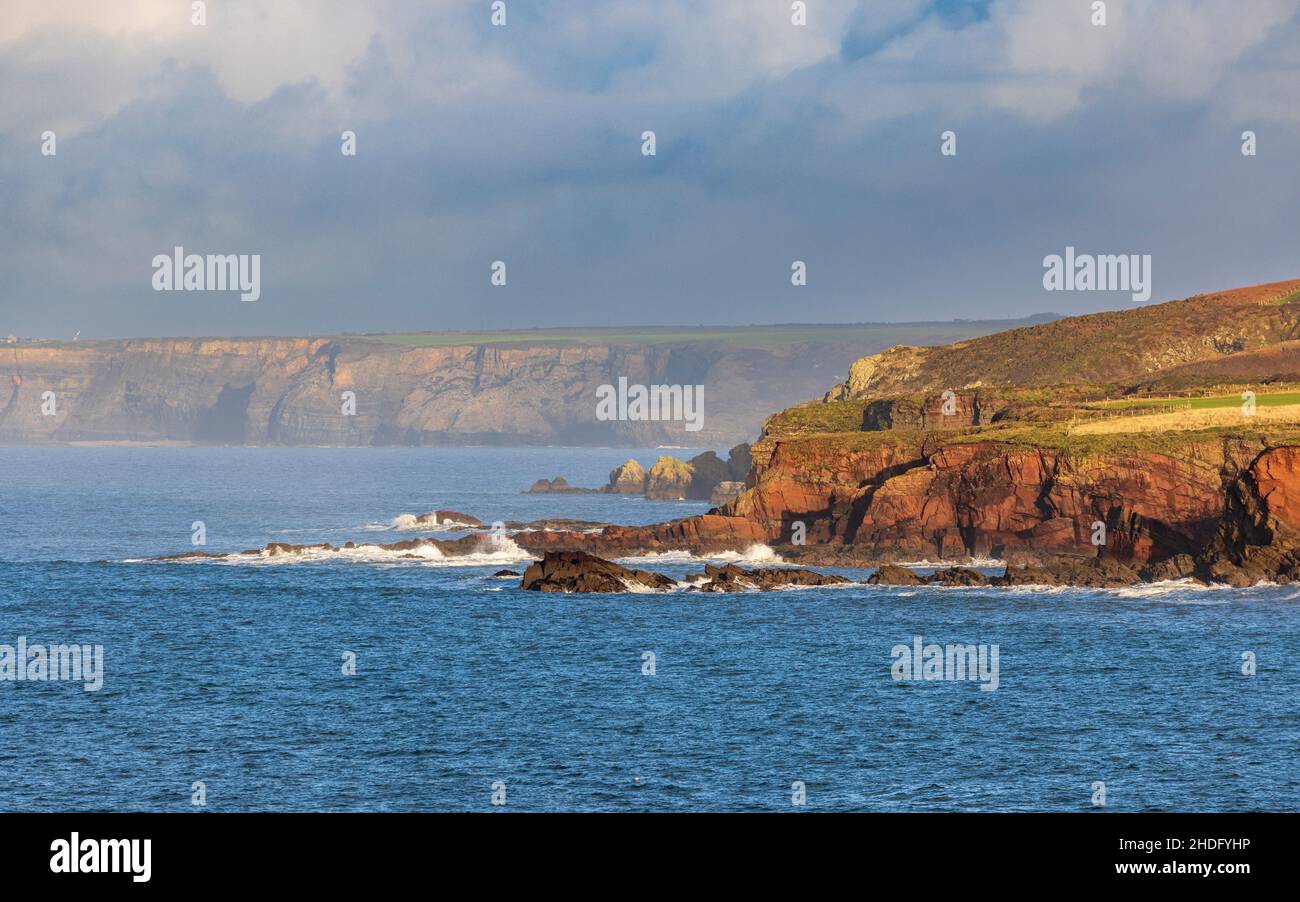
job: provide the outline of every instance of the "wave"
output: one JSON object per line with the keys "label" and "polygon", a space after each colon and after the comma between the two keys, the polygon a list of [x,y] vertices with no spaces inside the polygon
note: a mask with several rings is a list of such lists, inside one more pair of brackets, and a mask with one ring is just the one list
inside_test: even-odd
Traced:
{"label": "wave", "polygon": [[448,519],[437,521],[426,515],[413,515],[404,513],[395,517],[386,524],[378,523],[370,523],[361,528],[368,530],[414,531],[425,532],[460,532],[483,528],[480,524],[476,524]]}
{"label": "wave", "polygon": [[[1227,601],[1213,596],[1200,599],[1178,599],[1177,596],[1190,592],[1199,593],[1217,593],[1233,588],[1225,584],[1212,585],[1201,583],[1191,579],[1178,579],[1107,590],[1122,598],[1150,599],[1168,603],[1183,604],[1227,604]],[[1261,583],[1256,586],[1263,586],[1267,584]]]}
{"label": "wave", "polygon": [[620,557],[614,559],[619,562],[637,564],[712,564],[727,563],[802,566],[796,563],[789,563],[773,550],[770,546],[763,544],[752,544],[743,551],[728,551],[713,553],[699,554],[686,550],[672,550]]}
{"label": "wave", "polygon": [[[1036,596],[1082,595],[1103,599],[1145,600],[1171,604],[1204,605],[1215,605],[1231,603],[1220,594],[1225,591],[1245,591],[1221,584],[1207,585],[1188,578],[1145,584],[1111,588],[1029,583],[1010,586],[945,585],[897,586],[871,586],[875,589],[899,590],[889,593],[898,597],[913,597],[934,591],[960,593],[984,592],[997,595]],[[1196,598],[1184,597],[1189,593],[1212,593],[1206,597]],[[1252,588],[1268,588],[1271,584],[1261,583]]]}
{"label": "wave", "polygon": [[[975,569],[1004,569],[1008,566],[1006,560],[991,558],[974,558],[965,562],[923,560],[911,561],[893,561],[885,562],[898,566],[911,568],[934,569],[944,569],[952,567],[963,567]],[[879,565],[864,564],[856,569],[876,569]]]}
{"label": "wave", "polygon": [[[347,562],[369,564],[402,565],[448,568],[497,567],[534,560],[535,556],[508,538],[493,540],[485,538],[481,550],[465,554],[447,554],[431,541],[400,548],[367,543],[344,547],[303,546],[287,550],[280,548],[264,548],[251,553],[235,552],[220,556],[152,561],[156,563],[203,563],[234,566],[277,566],[299,564]],[[141,559],[127,559],[121,563],[135,563],[150,562]]]}

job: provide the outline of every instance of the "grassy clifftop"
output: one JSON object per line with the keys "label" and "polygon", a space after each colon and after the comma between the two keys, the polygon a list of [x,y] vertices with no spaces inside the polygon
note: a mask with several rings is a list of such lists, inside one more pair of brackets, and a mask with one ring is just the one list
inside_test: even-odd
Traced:
{"label": "grassy clifftop", "polygon": [[1041,388],[1051,386],[1080,386],[1117,387],[1141,381],[1173,368],[1214,361],[1233,355],[1250,354],[1300,336],[1300,279],[1251,287],[1126,310],[1066,318],[939,347],[894,349],[855,362],[847,381],[831,391],[830,399],[897,396],[902,393],[985,388]]}
{"label": "grassy clifftop", "polygon": [[899,438],[925,432],[943,444],[993,441],[1036,446],[1085,455],[1119,450],[1199,457],[1201,449],[1229,442],[1246,448],[1300,442],[1300,280],[1256,286],[1128,310],[1063,319],[933,348],[897,347],[853,363],[848,380],[831,390],[822,402],[804,404],[776,413],[764,423],[764,442],[821,440],[858,448],[863,433]]}

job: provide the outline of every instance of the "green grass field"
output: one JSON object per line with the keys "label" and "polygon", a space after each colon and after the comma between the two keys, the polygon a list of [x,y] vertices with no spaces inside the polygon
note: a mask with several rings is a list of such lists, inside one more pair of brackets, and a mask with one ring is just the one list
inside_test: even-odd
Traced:
{"label": "green grass field", "polygon": [[[1237,407],[1244,403],[1240,393],[1228,395],[1184,398],[1156,398],[1133,400],[1129,399],[1098,403],[1088,406],[1094,409],[1160,409],[1172,411],[1182,409],[1199,410]],[[1293,391],[1268,394],[1256,393],[1256,407],[1270,407],[1300,404],[1300,392]]]}

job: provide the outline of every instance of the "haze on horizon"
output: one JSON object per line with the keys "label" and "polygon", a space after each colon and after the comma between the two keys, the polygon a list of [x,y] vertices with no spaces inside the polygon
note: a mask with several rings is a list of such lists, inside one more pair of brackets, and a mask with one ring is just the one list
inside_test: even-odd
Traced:
{"label": "haze on horizon", "polygon": [[[1133,306],[1126,292],[1045,292],[1042,259],[1072,246],[1087,254],[1151,254],[1154,302],[1295,276],[1300,192],[1300,0],[1110,0],[1104,28],[1089,24],[1090,0],[808,0],[807,26],[793,27],[787,0],[506,2],[507,26],[492,26],[490,1],[207,0],[207,25],[192,26],[189,0],[126,0],[113,4],[0,1],[0,335],[65,338],[466,330],[565,326],[925,321],[1019,317],[1051,310],[1067,315]],[[150,260],[178,245],[198,254],[261,254],[261,299],[243,304],[235,293],[152,291]],[[507,287],[488,282],[494,260],[508,263]],[[790,285],[793,260],[808,263],[808,285]],[[957,133],[957,156],[940,155],[940,133]],[[340,154],[341,131],[356,132],[357,156]],[[1257,133],[1258,155],[1242,156],[1241,133]],[[57,133],[57,156],[41,156],[44,131]],[[641,155],[643,131],[656,131],[657,155]]]}

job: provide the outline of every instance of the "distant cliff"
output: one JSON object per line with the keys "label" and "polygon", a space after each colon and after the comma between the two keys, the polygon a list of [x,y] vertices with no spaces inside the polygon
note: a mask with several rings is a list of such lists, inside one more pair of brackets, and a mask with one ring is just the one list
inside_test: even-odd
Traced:
{"label": "distant cliff", "polygon": [[[552,330],[471,336],[440,334],[383,337],[146,339],[0,344],[0,444],[94,441],[176,441],[221,444],[363,445],[479,444],[672,445],[726,447],[755,436],[768,412],[823,393],[826,383],[855,360],[902,340],[939,343],[982,335],[1019,324],[1016,320],[925,324],[568,331]],[[682,422],[600,421],[596,418],[597,389],[624,376],[633,384],[703,385],[703,429],[689,433]],[[344,412],[353,392],[355,414]]]}

